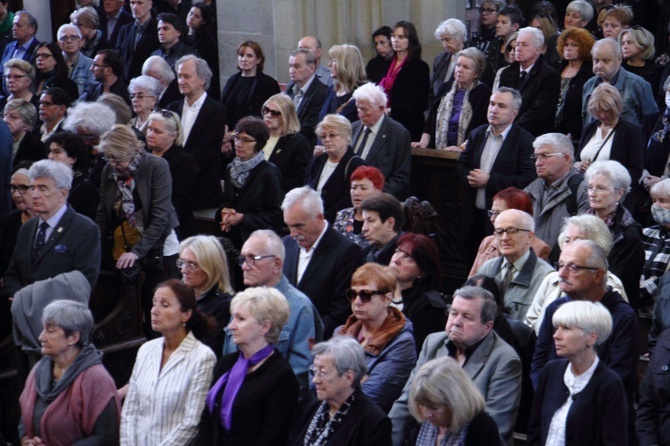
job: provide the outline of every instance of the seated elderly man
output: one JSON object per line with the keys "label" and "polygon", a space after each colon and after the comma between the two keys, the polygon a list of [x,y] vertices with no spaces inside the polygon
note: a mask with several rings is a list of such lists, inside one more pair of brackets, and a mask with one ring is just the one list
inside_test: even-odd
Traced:
{"label": "seated elderly man", "polygon": [[621,68],[622,60],[621,46],[615,39],[605,38],[597,41],[590,50],[593,58],[593,71],[595,75],[585,83],[582,92],[582,120],[585,125],[596,118],[588,113],[588,105],[590,97],[597,86],[604,82],[613,85],[621,94],[623,101],[623,112],[620,118],[640,125],[644,122],[645,116],[657,113],[658,109],[650,84],[641,77]]}
{"label": "seated elderly man", "polygon": [[409,392],[416,374],[423,364],[433,359],[446,356],[454,358],[473,381],[486,403],[486,412],[496,421],[502,440],[508,444],[512,444],[512,436],[521,394],[521,360],[512,347],[500,338],[492,329],[497,312],[497,306],[491,293],[482,288],[467,286],[455,291],[446,326],[445,332],[430,334],[425,340],[415,367],[410,376],[399,399],[395,402],[389,414],[393,425],[393,446],[402,446],[412,428],[412,419],[408,407]]}
{"label": "seated elderly man", "polygon": [[72,24],[64,24],[59,28],[57,33],[58,43],[69,70],[69,78],[77,84],[79,96],[91,85],[96,83],[91,68],[94,63],[92,59],[84,55],[80,50],[84,42],[81,32],[78,27]]}
{"label": "seated elderly man", "polygon": [[574,146],[568,137],[559,133],[550,133],[539,136],[533,143],[534,153],[531,157],[535,162],[535,167],[538,177],[526,187],[525,191],[529,194],[532,200],[536,236],[547,243],[552,249],[552,260],[556,261],[558,257],[558,237],[565,218],[586,212],[589,208],[586,186],[583,176],[573,167],[574,161]]}
{"label": "seated elderly man", "polygon": [[504,312],[514,319],[523,321],[536,292],[546,275],[554,269],[550,265],[538,257],[530,247],[534,238],[535,225],[532,216],[522,211],[512,209],[501,212],[495,221],[494,234],[498,240],[501,257],[490,259],[479,268],[478,273],[495,278],[499,286],[505,305]]}
{"label": "seated elderly man", "polygon": [[[290,284],[282,269],[285,257],[285,249],[280,238],[272,230],[258,230],[253,232],[244,244],[238,262],[242,268],[244,284],[248,287],[274,287],[284,295],[289,303],[290,311],[289,319],[282,329],[276,347],[288,361],[297,377],[302,390],[308,389],[308,368],[312,361],[310,353],[311,348],[314,344],[323,340],[323,325],[317,311],[307,296]],[[226,326],[223,350],[223,356],[237,351],[237,346],[233,343],[231,331]]]}
{"label": "seated elderly man", "polygon": [[634,393],[637,388],[637,366],[639,359],[639,331],[636,313],[630,305],[624,301],[620,294],[607,287],[607,275],[608,265],[606,252],[595,243],[589,240],[577,240],[566,246],[561,254],[558,266],[560,281],[560,288],[566,296],[556,300],[547,307],[538,336],[531,366],[531,379],[536,389],[542,368],[547,362],[558,358],[553,337],[555,329],[552,324],[552,318],[557,309],[564,303],[574,300],[587,300],[601,303],[609,310],[613,321],[612,332],[608,339],[597,347],[599,358],[617,374],[623,383],[627,393],[630,421],[630,429],[634,435],[634,414],[633,403]]}
{"label": "seated elderly man", "polygon": [[402,205],[394,196],[386,193],[379,193],[365,199],[361,204],[361,208],[363,219],[362,231],[365,239],[369,242],[370,246],[365,253],[365,261],[378,263],[385,266],[389,264],[396,249],[398,239],[403,233],[401,229],[404,223],[404,213]]}

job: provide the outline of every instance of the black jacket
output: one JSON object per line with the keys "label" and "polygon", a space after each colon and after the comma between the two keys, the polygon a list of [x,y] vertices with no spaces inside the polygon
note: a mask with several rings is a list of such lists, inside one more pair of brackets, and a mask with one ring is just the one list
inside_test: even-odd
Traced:
{"label": "black jacket", "polygon": [[260,71],[258,71],[254,79],[248,92],[245,109],[234,109],[235,104],[231,97],[241,76],[241,72],[238,72],[231,76],[224,87],[221,97],[221,101],[228,111],[227,122],[228,128],[232,131],[236,125],[237,121],[243,117],[251,115],[260,117],[262,107],[266,100],[275,94],[279,93],[280,89],[276,80]]}
{"label": "black jacket", "polygon": [[308,141],[303,135],[298,133],[281,136],[268,160],[268,161],[278,167],[282,175],[282,186],[285,194],[293,188],[304,186],[306,168],[312,159],[312,151]]}

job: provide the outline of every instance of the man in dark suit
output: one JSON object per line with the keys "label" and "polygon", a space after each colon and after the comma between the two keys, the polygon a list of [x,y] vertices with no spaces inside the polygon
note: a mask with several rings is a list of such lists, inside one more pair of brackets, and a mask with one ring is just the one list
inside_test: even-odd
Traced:
{"label": "man in dark suit", "polygon": [[359,121],[352,123],[352,138],[354,151],[365,160],[366,165],[378,168],[384,174],[385,180],[384,191],[394,196],[401,201],[407,198],[410,192],[411,144],[410,132],[403,126],[385,114],[387,99],[385,93],[379,86],[369,83],[355,90],[353,94],[358,112]]}
{"label": "man in dark suit", "polygon": [[35,37],[38,27],[37,19],[30,13],[26,11],[20,11],[15,14],[12,29],[12,37],[16,40],[7,45],[3,51],[2,62],[2,66],[8,60],[14,58],[25,60],[31,63],[34,63],[34,53],[35,49],[40,42]]}
{"label": "man in dark suit", "polygon": [[122,27],[119,32],[118,41],[117,46],[124,60],[124,79],[127,83],[133,78],[139,76],[141,72],[142,65],[152,52],[156,50],[160,47],[160,43],[158,39],[157,24],[156,20],[151,14],[152,0],[131,0],[131,11],[134,19],[134,23],[130,23]]}
{"label": "man in dark suit", "polygon": [[109,49],[105,49],[98,52],[95,56],[91,67],[96,83],[89,86],[79,99],[81,101],[94,102],[101,96],[106,93],[111,93],[120,96],[130,106],[130,99],[128,91],[128,85],[122,80],[123,74],[123,60],[121,56],[117,51]]}
{"label": "man in dark suit", "polygon": [[516,61],[501,72],[499,86],[517,89],[521,94],[523,100],[515,123],[536,137],[554,131],[554,122],[560,89],[560,74],[544,62],[541,49],[544,44],[544,38],[542,32],[535,28],[529,27],[519,30],[516,51]]}
{"label": "man in dark suit", "polygon": [[492,233],[492,228],[486,212],[491,208],[493,195],[510,186],[523,189],[537,176],[531,156],[533,152],[532,144],[534,139],[530,133],[513,123],[519,112],[522,100],[518,91],[502,86],[492,94],[487,114],[489,124],[478,127],[470,133],[465,150],[460,155],[456,165],[457,174],[465,190],[462,207],[449,215],[451,225],[446,237],[454,236],[453,243],[461,257],[471,265],[481,241],[487,233]]}
{"label": "man in dark suit", "polygon": [[328,87],[319,81],[315,75],[317,64],[315,56],[308,49],[297,49],[292,51],[289,60],[289,75],[292,82],[287,89],[287,93],[291,98],[296,106],[297,115],[301,125],[300,133],[304,135],[313,146],[316,142],[315,129],[318,123],[319,114],[324,103],[328,92]]}
{"label": "man in dark suit", "polygon": [[10,297],[22,288],[37,281],[44,280],[69,271],[78,270],[84,275],[93,289],[97,280],[100,262],[100,239],[98,227],[90,219],[77,213],[66,204],[72,180],[72,172],[66,165],[50,160],[41,160],[32,165],[29,172],[32,182],[32,191],[33,209],[37,216],[21,226],[13,256],[4,278],[4,292]]}
{"label": "man in dark suit", "polygon": [[104,14],[100,14],[99,21],[99,28],[102,32],[102,40],[107,41],[112,49],[117,49],[118,45],[118,37],[120,29],[124,26],[133,22],[133,17],[123,9],[125,2],[124,0],[102,0],[102,7]]}
{"label": "man in dark suit", "polygon": [[226,116],[226,107],[208,96],[206,92],[210,84],[212,73],[206,61],[193,55],[187,55],[177,60],[177,69],[179,90],[184,98],[169,105],[169,109],[175,112],[180,116],[184,135],[184,149],[194,157],[198,165],[200,174],[197,182],[193,208],[197,210],[216,208],[222,204],[221,173],[221,156],[220,149],[224,136]]}
{"label": "man in dark suit", "polygon": [[362,254],[358,246],[334,230],[324,219],[321,196],[307,185],[293,190],[286,194],[282,207],[285,222],[290,231],[290,235],[283,238],[286,254],[283,271],[289,282],[309,297],[321,316],[324,324],[324,338],[329,338],[336,327],[344,323],[350,312],[350,306],[345,296],[345,290],[349,287],[351,275],[362,264]]}

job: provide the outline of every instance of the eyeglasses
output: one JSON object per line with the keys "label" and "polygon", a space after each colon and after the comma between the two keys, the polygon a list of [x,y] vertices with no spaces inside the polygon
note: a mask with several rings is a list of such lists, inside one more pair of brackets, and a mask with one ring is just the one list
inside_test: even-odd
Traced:
{"label": "eyeglasses", "polygon": [[37,53],[36,55],[35,53],[35,58],[44,58],[55,57],[51,54],[45,53]]}
{"label": "eyeglasses", "polygon": [[47,107],[51,107],[55,105],[57,105],[52,102],[46,101],[41,101],[37,104],[39,104],[39,106]]}
{"label": "eyeglasses", "polygon": [[319,370],[314,366],[313,365],[308,367],[308,371],[315,377],[317,377],[322,380],[329,380],[335,375],[332,373],[327,373],[321,370]]}
{"label": "eyeglasses", "polygon": [[129,95],[130,99],[138,98],[137,99],[141,100],[145,98],[152,98],[156,96],[151,95],[147,95],[143,93],[132,93]]}
{"label": "eyeglasses", "polygon": [[345,291],[346,298],[353,303],[358,296],[363,304],[370,302],[370,301],[374,295],[383,295],[388,293],[388,291],[366,290],[355,290],[350,288]]}
{"label": "eyeglasses", "polygon": [[496,217],[502,213],[502,211],[496,210],[488,210],[487,213],[488,217],[491,218],[495,216]]}
{"label": "eyeglasses", "polygon": [[233,133],[232,136],[235,141],[241,141],[245,143],[249,143],[256,142],[256,139],[251,138],[247,137],[242,137],[237,133]]}
{"label": "eyeglasses", "polygon": [[479,8],[479,12],[482,14],[490,14],[498,11],[498,9],[486,8]]}
{"label": "eyeglasses", "polygon": [[31,186],[19,185],[20,186],[10,185],[10,191],[12,194],[16,192],[17,192],[21,195],[25,194],[27,191],[31,189]]}
{"label": "eyeglasses", "polygon": [[602,194],[602,193],[615,190],[616,189],[611,188],[607,188],[600,186],[595,186],[595,187],[588,185],[585,189],[587,194],[593,193],[598,194]]}
{"label": "eyeglasses", "polygon": [[105,67],[109,67],[109,65],[106,65],[93,63],[92,66],[96,68]]}
{"label": "eyeglasses", "polygon": [[530,159],[534,162],[535,162],[539,159],[540,160],[546,161],[550,157],[563,155],[563,153],[558,152],[556,153],[541,153],[530,155]]}
{"label": "eyeglasses", "polygon": [[185,268],[187,271],[192,272],[200,268],[196,263],[182,260],[183,259],[177,259],[175,263],[178,268],[180,269]]}
{"label": "eyeglasses", "polygon": [[241,255],[237,258],[237,262],[239,266],[243,266],[246,261],[247,265],[252,266],[252,267],[256,265],[256,261],[261,260],[267,258],[272,258],[277,257],[274,255]]}
{"label": "eyeglasses", "polygon": [[564,268],[566,268],[570,274],[575,274],[581,270],[587,270],[598,271],[601,269],[594,267],[582,266],[571,263],[567,264],[561,263],[563,262],[559,262],[555,264],[556,270],[559,271]]}
{"label": "eyeglasses", "polygon": [[409,253],[404,250],[400,248],[396,248],[394,255],[401,255],[400,260],[406,264],[411,264],[416,263],[414,259]]}
{"label": "eyeglasses", "polygon": [[61,35],[58,40],[62,42],[71,41],[76,41],[80,39],[80,37],[76,35]]}
{"label": "eyeglasses", "polygon": [[108,162],[113,164],[117,164],[122,162],[123,161],[119,158],[115,156],[111,155],[103,155],[102,158],[105,162]]}
{"label": "eyeglasses", "polygon": [[517,234],[521,231],[526,232],[531,232],[530,230],[513,227],[506,228],[508,229],[498,228],[494,229],[494,235],[497,237],[501,237],[506,233],[511,237]]}
{"label": "eyeglasses", "polygon": [[262,112],[263,115],[269,114],[274,118],[282,117],[280,116],[282,115],[280,111],[270,109],[267,107],[263,107]]}
{"label": "eyeglasses", "polygon": [[3,77],[7,80],[17,80],[22,78],[26,78],[30,77],[27,75],[23,75],[16,74],[12,75],[6,75]]}
{"label": "eyeglasses", "polygon": [[341,135],[337,134],[338,133],[327,133],[329,134],[324,134],[320,135],[320,139],[323,140],[329,139],[333,139]]}

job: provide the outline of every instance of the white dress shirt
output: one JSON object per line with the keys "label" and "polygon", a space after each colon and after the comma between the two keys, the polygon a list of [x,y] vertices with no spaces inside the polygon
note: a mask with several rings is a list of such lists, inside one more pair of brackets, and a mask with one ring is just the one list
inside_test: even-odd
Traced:
{"label": "white dress shirt", "polygon": [[193,105],[189,105],[185,97],[182,110],[181,121],[184,136],[183,140],[184,144],[187,142],[190,132],[198,115],[203,104],[207,96],[206,91],[202,96],[193,103]]}
{"label": "white dress shirt", "polygon": [[323,237],[328,228],[328,222],[324,219],[324,227],[321,233],[312,246],[308,252],[304,247],[300,247],[299,251],[299,255],[297,271],[297,282],[295,283],[300,283],[301,279],[311,260],[314,251]]}

